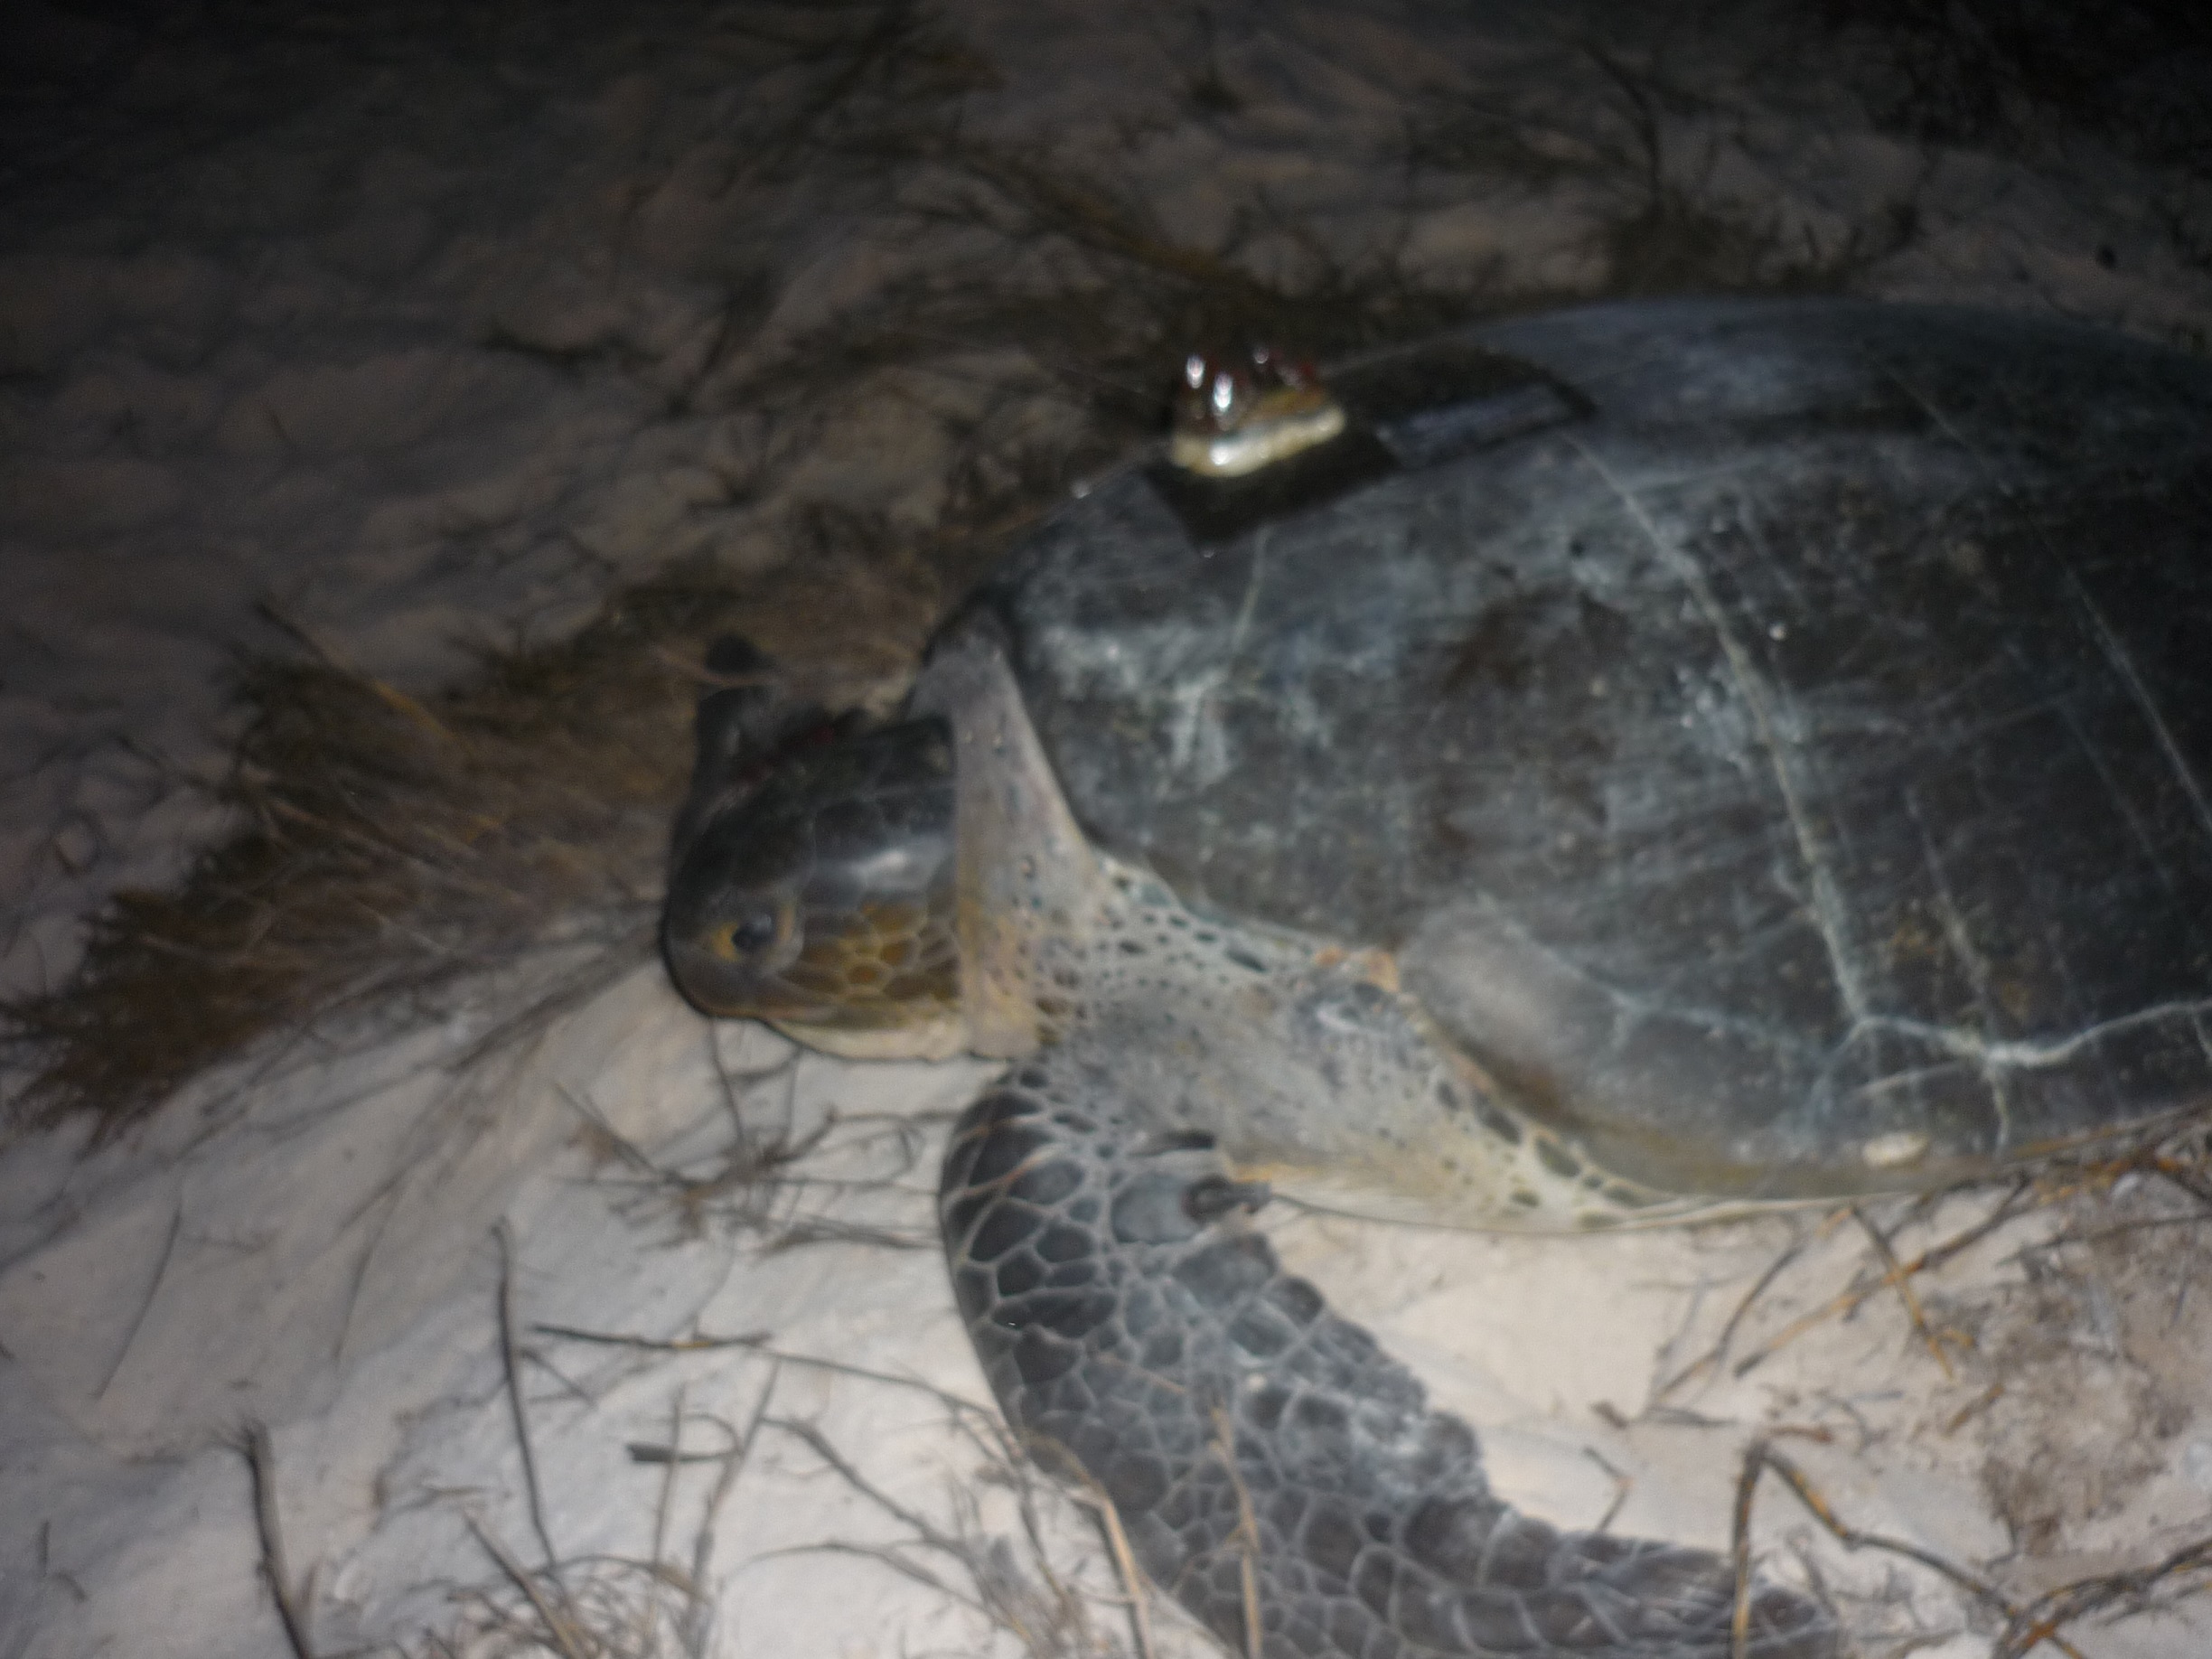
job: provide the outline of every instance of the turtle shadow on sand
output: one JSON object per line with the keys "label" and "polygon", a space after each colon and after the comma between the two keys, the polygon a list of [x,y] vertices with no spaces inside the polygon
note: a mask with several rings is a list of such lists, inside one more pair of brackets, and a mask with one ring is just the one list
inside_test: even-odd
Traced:
{"label": "turtle shadow on sand", "polygon": [[1556,1531],[1491,1495],[1473,1433],[1276,1258],[1244,1219],[1283,1180],[1364,1209],[1536,1230],[1636,1224],[1832,1195],[1937,1187],[2191,1111],[2212,1097],[2212,370],[2092,330],[1981,314],[1833,302],[1673,302],[1597,307],[1478,328],[1340,368],[1344,435],[1247,479],[1195,480],[1148,455],[1091,486],[1017,549],[943,632],[900,720],[874,729],[783,701],[742,645],[714,664],[736,682],[700,705],[698,774],[677,829],[663,943],[690,999],[848,1055],[971,1051],[1011,1063],[954,1131],[940,1209],[959,1302],[1000,1405],[1028,1442],[1106,1492],[1142,1568],[1237,1652],[1289,1654],[1826,1655],[1845,1637],[1812,1598],[1761,1581],[1740,1615],[1732,1565],[1688,1547]]}

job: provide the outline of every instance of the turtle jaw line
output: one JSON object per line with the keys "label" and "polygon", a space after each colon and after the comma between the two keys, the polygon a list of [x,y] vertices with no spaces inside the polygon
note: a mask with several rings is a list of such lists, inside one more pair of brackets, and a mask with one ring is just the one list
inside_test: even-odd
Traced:
{"label": "turtle jaw line", "polygon": [[955,1008],[912,1017],[894,1025],[865,1026],[813,1023],[805,1017],[789,1018],[768,1013],[756,1015],[783,1036],[804,1047],[843,1059],[870,1061],[942,1061],[970,1052],[969,1025],[961,1012]]}
{"label": "turtle jaw line", "polygon": [[966,1021],[953,997],[919,996],[900,999],[879,996],[848,999],[811,993],[793,986],[774,970],[755,970],[729,961],[711,948],[670,941],[668,949],[672,975],[694,1006],[712,1018],[759,1019],[807,1046],[851,1058],[942,1058],[962,1051],[967,1035]]}
{"label": "turtle jaw line", "polygon": [[805,1047],[844,1058],[940,1060],[968,1051],[968,1025],[959,1007],[950,1004],[886,1005],[886,1017],[865,1018],[852,1007],[791,995],[778,996],[755,985],[721,993],[700,984],[702,976],[694,969],[679,977],[695,1008],[711,1018],[759,1020]]}

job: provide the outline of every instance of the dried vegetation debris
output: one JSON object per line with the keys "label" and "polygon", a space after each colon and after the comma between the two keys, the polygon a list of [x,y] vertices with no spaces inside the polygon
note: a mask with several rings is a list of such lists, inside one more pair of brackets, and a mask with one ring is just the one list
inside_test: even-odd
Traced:
{"label": "dried vegetation debris", "polygon": [[937,1249],[935,1232],[924,1219],[854,1218],[839,1207],[845,1198],[874,1199],[904,1190],[912,1208],[927,1209],[929,1151],[950,1125],[950,1115],[931,1111],[849,1112],[833,1107],[801,1118],[796,1102],[800,1050],[793,1045],[764,1067],[743,1069],[724,1054],[719,1026],[708,1025],[704,1042],[723,1111],[698,1126],[702,1131],[651,1154],[623,1136],[596,1101],[563,1090],[582,1121],[578,1139],[595,1166],[594,1182],[611,1195],[614,1212],[636,1225],[681,1238],[745,1237],[764,1255],[810,1245],[835,1242],[904,1251]]}
{"label": "dried vegetation debris", "polygon": [[[1730,1390],[1792,1345],[1813,1345],[1812,1376],[1856,1350],[1893,1343],[1925,1372],[1918,1386],[1854,1397],[1799,1386],[1764,1388],[1763,1429],[1748,1451],[1739,1484],[1736,1538],[1741,1557],[1756,1497],[1762,1511],[1784,1489],[1850,1553],[1889,1558],[1904,1573],[1931,1572],[1963,1591],[1967,1624],[2007,1659],[2041,1647],[2078,1657],[2075,1626],[2160,1614],[2212,1590],[2212,1412],[2188,1382],[2212,1368],[2212,1308],[2190,1294],[2212,1215],[2212,1138],[2200,1122],[2145,1134],[2131,1145],[2090,1149],[1998,1186],[1983,1183],[1906,1199],[1861,1202],[1788,1223],[1789,1240],[1724,1312],[1707,1347],[1658,1382],[1646,1414],[1657,1421],[1689,1407],[1740,1416],[1750,1398]],[[1837,1473],[1869,1463],[1906,1473],[1965,1472],[1998,1531],[1979,1539],[1862,1530],[1852,1501],[1824,1494],[1814,1470]],[[1911,1597],[1860,1591],[1839,1594],[1866,1652],[1904,1651],[1945,1633],[1903,1628]]]}
{"label": "dried vegetation debris", "polygon": [[202,854],[175,891],[120,893],[93,923],[83,966],[67,985],[9,1007],[10,1037],[40,1068],[22,1109],[40,1121],[89,1107],[112,1129],[133,1120],[203,1069],[263,1038],[352,1014],[385,1024],[444,1017],[464,981],[533,965],[532,994],[561,1003],[625,971],[652,950],[668,821],[690,765],[689,719],[703,645],[745,607],[736,590],[709,571],[687,568],[616,595],[590,624],[558,644],[487,654],[467,684],[417,698],[327,654],[247,660],[235,689],[245,722],[220,797],[237,816],[234,834]]}
{"label": "dried vegetation debris", "polygon": [[2085,1574],[2112,1572],[2142,1559],[2140,1545],[2116,1549],[2101,1524],[2153,1488],[2160,1537],[2202,1531],[2212,1494],[2207,1402],[2186,1382],[2201,1377],[2212,1346],[2212,1310],[2190,1295],[2212,1212],[2199,1198],[2152,1181],[2081,1199],[2069,1206],[2076,1220],[2014,1251],[2020,1276],[1955,1316],[1974,1333],[1975,1372],[1994,1395],[1972,1423],[1986,1495],[2040,1588]]}
{"label": "dried vegetation debris", "polygon": [[[752,1451],[765,1438],[802,1448],[886,1523],[878,1541],[829,1540],[792,1545],[787,1552],[845,1555],[904,1577],[970,1614],[986,1651],[1040,1659],[1115,1659],[1158,1651],[1148,1636],[1133,1644],[1118,1630],[1129,1618],[1076,1539],[1081,1529],[1071,1501],[1047,1486],[991,1416],[950,1396],[942,1397],[969,1447],[971,1484],[948,1494],[942,1514],[931,1514],[886,1493],[811,1422],[767,1411],[783,1361],[770,1356],[755,1413],[742,1430],[720,1416],[688,1408],[679,1385],[666,1440],[630,1444],[631,1461],[663,1470],[651,1556],[562,1558],[533,1569],[479,1519],[471,1529],[499,1576],[454,1590],[452,1623],[400,1648],[411,1659],[704,1659],[754,1634],[729,1628],[712,1599],[717,1523],[737,1494]],[[672,1517],[697,1514],[687,1540]]]}
{"label": "dried vegetation debris", "polygon": [[1823,0],[1821,24],[1847,51],[1846,66],[1877,126],[1929,144],[2023,151],[2080,136],[2106,140],[2152,164],[2212,172],[2212,115],[2202,97],[2203,77],[2212,70],[2212,24],[2192,9],[2124,0],[2090,9],[2059,0],[1954,0],[1935,6],[1916,0]]}
{"label": "dried vegetation debris", "polygon": [[1585,39],[1553,69],[1509,96],[1430,89],[1412,102],[1403,123],[1402,153],[1409,177],[1448,178],[1493,202],[1568,199],[1580,203],[1583,276],[1573,297],[1726,293],[1807,294],[1846,291],[1916,241],[1921,225],[1910,194],[1898,194],[1832,225],[1833,213],[1811,213],[1725,164],[1757,149],[1757,112],[1698,90],[1696,67],[1664,52],[1633,64],[1594,39]]}
{"label": "dried vegetation debris", "polygon": [[[824,1556],[920,1585],[946,1610],[961,1651],[1041,1659],[1148,1659],[1195,1650],[1155,1640],[1149,1598],[1100,1497],[1055,1491],[993,1409],[915,1376],[815,1354],[772,1331],[716,1332],[694,1318],[670,1336],[585,1327],[527,1317],[528,1285],[504,1252],[496,1313],[506,1407],[501,1427],[519,1454],[503,1499],[483,1487],[426,1491],[424,1503],[458,1508],[481,1560],[455,1572],[445,1617],[395,1645],[411,1657],[641,1659],[750,1650],[782,1633],[747,1625],[718,1598],[732,1574],[774,1557]],[[675,1220],[683,1238],[721,1232],[767,1240],[762,1256],[804,1242],[874,1249],[904,1246],[901,1219],[933,1207],[926,1185],[910,1181],[922,1145],[913,1125],[795,1101],[796,1050],[752,1067],[723,1054],[714,1028],[706,1034],[723,1106],[649,1156],[584,1099],[573,1099],[602,1158],[591,1181],[625,1218]],[[629,1423],[622,1449],[657,1489],[638,1549],[575,1549],[576,1496],[532,1448],[605,1434],[613,1418]],[[728,1540],[792,1480],[843,1490],[844,1523],[731,1561]],[[853,1420],[908,1421],[917,1403],[933,1424],[942,1479],[916,1481],[875,1439],[852,1436]],[[287,1622],[303,1632],[314,1626],[314,1576],[286,1579],[281,1525],[272,1505],[263,1518],[263,1553],[272,1584],[295,1584]],[[264,1490],[275,1489],[266,1443],[248,1449]],[[871,1405],[824,1411],[827,1382]],[[641,1420],[623,1391],[662,1401]],[[789,1160],[802,1147],[819,1154],[796,1175]],[[552,1420],[580,1400],[583,1419]],[[1092,1547],[1094,1527],[1108,1532],[1107,1551]],[[745,1170],[729,1191],[722,1175]]]}

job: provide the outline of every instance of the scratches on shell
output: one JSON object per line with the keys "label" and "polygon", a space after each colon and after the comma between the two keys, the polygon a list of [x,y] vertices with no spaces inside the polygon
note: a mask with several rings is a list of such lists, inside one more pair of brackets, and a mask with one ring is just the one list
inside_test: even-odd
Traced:
{"label": "scratches on shell", "polygon": [[2205,789],[2174,738],[2170,729],[2123,642],[2118,637],[2076,575],[2068,571],[2068,583],[2103,655],[2122,680],[2157,741],[2176,778],[2195,809],[2197,820],[2208,839],[2212,839],[2212,802],[2208,802]]}
{"label": "scratches on shell", "polygon": [[1798,773],[1804,745],[1800,722],[1778,688],[1768,683],[1745,642],[1738,634],[1701,566],[1673,539],[1662,532],[1638,499],[1588,445],[1570,434],[1567,440],[1624,508],[1661,560],[1682,583],[1720,646],[1767,755],[1811,886],[1812,920],[1823,942],[1837,990],[1853,1024],[1864,1023],[1871,1007],[1851,940],[1844,897],[1825,839],[1805,802],[1806,787]]}
{"label": "scratches on shell", "polygon": [[[1936,907],[1947,945],[1965,974],[1981,1012],[1984,1034],[2000,1029],[2000,1008],[1993,992],[1992,966],[1974,940],[1967,919],[1960,910],[1939,851],[1925,819],[1917,792],[1908,788],[1903,792],[1907,811],[1916,828],[1936,899]],[[2009,1139],[2012,1129],[2012,1114],[2001,1071],[1984,1071],[1997,1116],[2001,1139]]]}

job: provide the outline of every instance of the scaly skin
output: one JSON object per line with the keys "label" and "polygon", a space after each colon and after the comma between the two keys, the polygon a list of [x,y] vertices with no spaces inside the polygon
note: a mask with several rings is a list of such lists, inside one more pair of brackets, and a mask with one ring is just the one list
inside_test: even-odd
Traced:
{"label": "scaly skin", "polygon": [[[1267,1241],[1240,1223],[1264,1189],[1238,1186],[1204,1138],[1160,1132],[1148,1101],[1174,1083],[1101,1026],[1026,1061],[962,1117],[943,1168],[940,1210],[959,1301],[1002,1410],[1039,1451],[1073,1463],[1111,1496],[1143,1570],[1235,1651],[1284,1659],[1413,1659],[1417,1655],[1511,1655],[1514,1659],[1720,1659],[1729,1654],[1734,1579],[1727,1563],[1707,1551],[1603,1534],[1565,1533],[1516,1512],[1488,1491],[1474,1433],[1455,1416],[1428,1409],[1421,1385],[1360,1328],[1330,1314],[1313,1287],[1282,1271]],[[1840,1650],[1832,1622],[1794,1592],[1757,1585],[1746,1652],[1757,1659],[1829,1659]],[[1261,1640],[1247,1645],[1247,1607],[1257,1607]]]}

